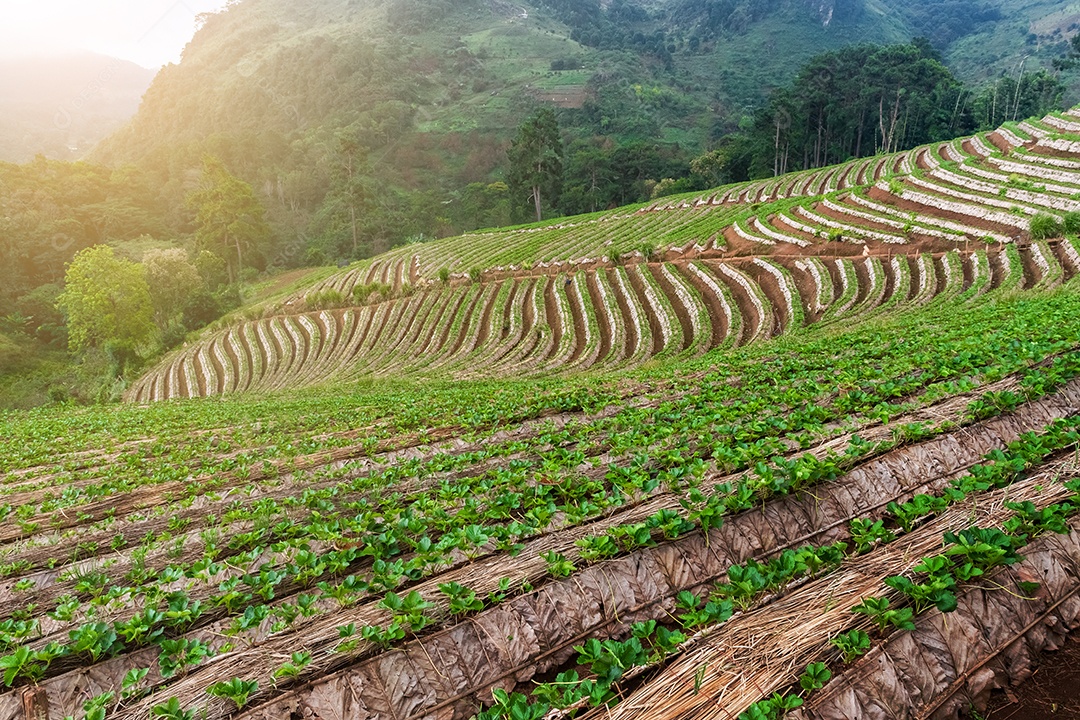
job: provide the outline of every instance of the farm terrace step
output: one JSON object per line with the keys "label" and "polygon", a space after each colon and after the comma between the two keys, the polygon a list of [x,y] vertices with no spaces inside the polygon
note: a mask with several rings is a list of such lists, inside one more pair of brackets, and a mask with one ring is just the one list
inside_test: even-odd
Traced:
{"label": "farm terrace step", "polygon": [[[452,288],[437,287],[374,306],[290,315],[252,321],[224,330],[168,359],[132,387],[127,398],[135,402],[268,391],[385,376],[471,377],[480,374],[545,374],[576,370],[633,368],[655,358],[696,356],[719,346],[742,345],[798,329],[821,319],[864,317],[884,306],[894,313],[968,290],[976,277],[965,278],[962,269],[985,262],[1018,274],[1014,284],[1024,288],[1055,285],[1076,273],[1075,246],[1055,252],[1057,244],[1038,243],[1020,250],[1017,260],[1003,257],[1016,249],[955,250],[936,256],[887,251],[888,255],[847,258],[784,257],[685,261],[583,270],[570,274],[514,278]],[[895,295],[894,289],[908,284],[911,277],[917,289],[910,299]]]}

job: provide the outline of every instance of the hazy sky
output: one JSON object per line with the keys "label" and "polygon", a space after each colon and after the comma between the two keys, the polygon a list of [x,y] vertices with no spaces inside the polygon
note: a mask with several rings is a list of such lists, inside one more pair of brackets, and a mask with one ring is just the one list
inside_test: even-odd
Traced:
{"label": "hazy sky", "polygon": [[221,9],[227,0],[0,0],[0,55],[32,55],[53,54],[82,49],[127,59],[149,68],[156,68],[168,62],[178,62],[182,50],[194,33],[196,14]]}

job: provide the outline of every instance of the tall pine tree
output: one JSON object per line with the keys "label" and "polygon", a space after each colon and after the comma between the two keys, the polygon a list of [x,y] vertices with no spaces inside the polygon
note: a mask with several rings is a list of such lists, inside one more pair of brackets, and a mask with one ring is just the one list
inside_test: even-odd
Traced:
{"label": "tall pine tree", "polygon": [[533,202],[537,221],[542,220],[545,198],[550,205],[560,195],[563,173],[563,144],[557,119],[552,109],[544,108],[531,117],[521,126],[509,152],[510,168],[508,179],[514,198],[528,198]]}

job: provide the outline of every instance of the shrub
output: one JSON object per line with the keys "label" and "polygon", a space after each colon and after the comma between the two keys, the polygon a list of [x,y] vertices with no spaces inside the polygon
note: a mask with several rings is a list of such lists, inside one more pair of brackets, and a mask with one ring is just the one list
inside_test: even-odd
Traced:
{"label": "shrub", "polygon": [[345,299],[341,292],[335,289],[331,288],[309,294],[304,302],[309,310],[325,310],[343,306],[345,303]]}
{"label": "shrub", "polygon": [[449,283],[450,272],[448,268],[444,267],[439,269],[438,273],[438,277],[440,281],[444,284]]}
{"label": "shrub", "polygon": [[1064,230],[1062,223],[1055,216],[1045,213],[1040,213],[1032,218],[1030,225],[1030,233],[1033,240],[1044,240],[1061,236]]}
{"label": "shrub", "polygon": [[377,283],[359,284],[353,288],[353,297],[357,304],[366,304],[380,300],[390,299],[394,290],[389,284]]}
{"label": "shrub", "polygon": [[1063,226],[1065,233],[1072,235],[1080,234],[1080,212],[1066,212],[1063,217]]}

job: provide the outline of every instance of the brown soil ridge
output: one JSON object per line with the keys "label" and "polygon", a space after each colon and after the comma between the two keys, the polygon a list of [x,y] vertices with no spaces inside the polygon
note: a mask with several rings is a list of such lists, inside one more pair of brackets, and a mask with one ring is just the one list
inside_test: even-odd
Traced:
{"label": "brown soil ridge", "polygon": [[651,274],[670,303],[674,311],[682,333],[682,342],[679,351],[687,351],[695,340],[692,314],[696,314],[696,308],[687,307],[672,284],[658,266],[648,265],[644,269]]}
{"label": "brown soil ridge", "polygon": [[716,264],[706,260],[701,265],[708,270],[715,281],[726,286],[734,299],[737,307],[731,310],[739,313],[741,317],[741,333],[735,344],[739,346],[745,345],[753,338],[758,337],[761,326],[769,321],[757,310],[747,292],[742,285],[716,269]]}
{"label": "brown soil ridge", "polygon": [[657,311],[647,297],[645,290],[645,282],[639,273],[640,265],[627,267],[627,277],[629,281],[631,291],[635,294],[639,306],[644,310],[645,320],[649,324],[652,341],[652,347],[649,356],[657,355],[664,350],[664,335]]}
{"label": "brown soil ridge", "polygon": [[634,356],[641,343],[640,333],[634,323],[631,314],[633,310],[630,303],[615,276],[618,271],[613,268],[606,268],[605,272],[610,286],[615,297],[617,306],[621,315],[626,337],[626,345],[623,354],[626,359]]}
{"label": "brown soil ridge", "polygon": [[717,347],[723,343],[727,337],[729,329],[720,300],[715,293],[699,276],[688,270],[685,264],[679,264],[674,267],[682,278],[698,291],[706,308],[710,321],[709,330],[711,334],[708,345],[709,349]]}
{"label": "brown soil ridge", "polygon": [[614,333],[612,321],[607,310],[607,305],[604,301],[599,288],[599,282],[595,272],[585,273],[587,296],[596,310],[595,314],[599,333],[599,345],[597,357],[597,364],[602,363],[611,356]]}

